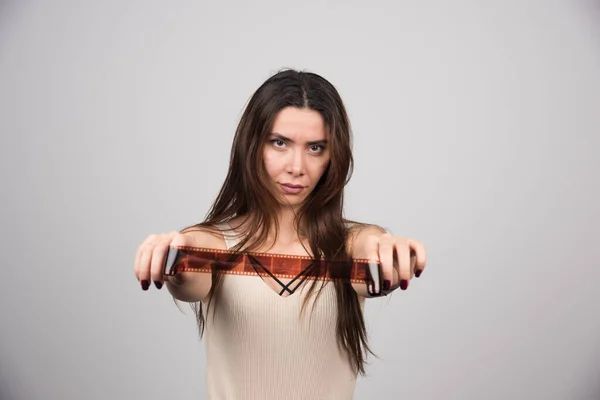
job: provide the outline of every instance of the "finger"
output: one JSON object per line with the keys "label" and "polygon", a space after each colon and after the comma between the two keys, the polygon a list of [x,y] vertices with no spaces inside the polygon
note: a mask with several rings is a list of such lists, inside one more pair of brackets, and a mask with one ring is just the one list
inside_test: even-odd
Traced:
{"label": "finger", "polygon": [[405,239],[396,239],[394,247],[395,247],[398,263],[398,273],[400,281],[399,283],[401,290],[407,290],[409,282],[411,278],[410,251],[408,243]]}
{"label": "finger", "polygon": [[149,244],[144,244],[141,251],[139,267],[138,276],[141,286],[144,291],[148,290],[150,282],[150,266],[152,257],[152,253],[153,245]]}
{"label": "finger", "polygon": [[[379,256],[379,241],[378,237],[374,236],[368,236],[365,241],[365,258],[374,263],[380,263]],[[379,285],[381,279],[382,281],[385,279],[378,277],[373,276],[374,282],[372,283],[373,287],[371,288],[367,283],[367,291],[370,292],[371,290],[375,293],[381,293],[382,289]],[[382,283],[385,288],[385,282]]]}
{"label": "finger", "polygon": [[365,241],[365,258],[371,261],[376,262],[380,262],[379,255],[379,239],[375,236],[368,236]]}
{"label": "finger", "polygon": [[[199,247],[195,241],[195,237],[192,230],[192,233],[185,233],[173,232],[171,240],[166,252],[167,256],[168,254],[169,247],[184,247],[186,246]],[[195,275],[195,273],[183,272],[176,272],[175,275],[162,275],[163,282],[168,282],[172,283],[179,284],[191,278]],[[164,262],[161,266],[161,268],[164,267]],[[160,272],[164,274],[164,271]]]}
{"label": "finger", "polygon": [[136,252],[134,264],[134,272],[136,277],[140,282],[141,260],[141,256],[145,248],[145,246],[155,239],[155,235],[150,235],[141,243]]}
{"label": "finger", "polygon": [[383,279],[383,290],[390,290],[393,285],[395,272],[394,271],[394,240],[390,234],[384,234],[379,237],[379,258],[381,262],[382,267]]}
{"label": "finger", "polygon": [[155,244],[152,253],[151,261],[150,266],[150,276],[155,285],[158,290],[163,286],[164,280],[163,274],[163,270],[165,259],[172,241],[176,233],[171,232],[171,233],[162,235],[159,242]]}
{"label": "finger", "polygon": [[168,250],[169,242],[163,242],[154,246],[152,253],[150,268],[150,276],[155,285],[157,289],[161,288],[163,284],[163,278],[162,274],[165,258]]}
{"label": "finger", "polygon": [[412,254],[411,261],[414,262],[414,272],[417,279],[421,275],[426,266],[426,250],[424,245],[420,242],[415,240],[409,239],[408,242]]}
{"label": "finger", "polygon": [[137,250],[135,255],[134,268],[134,273],[136,277],[136,278],[139,282],[139,280],[140,262],[142,250],[142,246],[140,245]]}

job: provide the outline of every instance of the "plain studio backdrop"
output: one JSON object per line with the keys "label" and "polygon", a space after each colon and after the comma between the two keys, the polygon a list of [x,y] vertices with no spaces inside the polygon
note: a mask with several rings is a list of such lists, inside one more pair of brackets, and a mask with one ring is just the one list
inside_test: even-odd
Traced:
{"label": "plain studio backdrop", "polygon": [[2,280],[0,295],[0,392],[3,399],[206,399],[204,342],[199,341],[193,313],[185,302],[180,312],[166,290],[142,292],[133,274],[135,249],[149,234],[177,230],[202,220],[225,177],[234,130],[248,98],[271,74],[288,67],[320,73],[339,89],[353,124],[356,170],[347,188],[346,213],[349,218],[381,224],[397,235],[419,239],[428,246],[428,268],[407,290],[383,299],[369,300],[366,310],[371,343],[379,358],[370,357],[369,377],[358,379],[355,399],[600,399],[600,211],[600,8],[598,2],[556,1],[238,1],[234,2],[80,1],[0,2],[0,81]]}

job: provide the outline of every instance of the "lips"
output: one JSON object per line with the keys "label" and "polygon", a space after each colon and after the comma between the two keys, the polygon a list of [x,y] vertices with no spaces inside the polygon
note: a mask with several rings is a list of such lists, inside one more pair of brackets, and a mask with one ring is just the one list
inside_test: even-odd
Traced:
{"label": "lips", "polygon": [[299,194],[304,191],[304,186],[299,185],[285,184],[280,184],[283,192],[289,195],[295,195]]}

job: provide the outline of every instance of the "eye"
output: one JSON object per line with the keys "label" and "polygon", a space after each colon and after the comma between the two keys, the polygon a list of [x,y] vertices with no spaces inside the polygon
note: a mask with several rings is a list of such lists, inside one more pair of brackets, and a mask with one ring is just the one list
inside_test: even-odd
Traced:
{"label": "eye", "polygon": [[274,139],[270,141],[275,147],[279,147],[280,148],[284,146],[285,144],[285,142],[279,139]]}
{"label": "eye", "polygon": [[310,148],[311,152],[319,153],[323,151],[326,148],[322,145],[311,145]]}

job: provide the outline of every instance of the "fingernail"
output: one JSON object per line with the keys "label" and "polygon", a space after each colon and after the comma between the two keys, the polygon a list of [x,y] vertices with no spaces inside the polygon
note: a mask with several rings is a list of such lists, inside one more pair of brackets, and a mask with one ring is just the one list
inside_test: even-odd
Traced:
{"label": "fingernail", "polygon": [[408,281],[406,280],[401,280],[400,283],[400,287],[402,290],[406,290],[408,286]]}
{"label": "fingernail", "polygon": [[163,285],[164,284],[160,281],[154,281],[154,283],[157,289],[161,289],[161,288]]}
{"label": "fingernail", "polygon": [[141,282],[141,286],[144,291],[148,290],[149,286],[149,281],[147,280],[142,280]]}
{"label": "fingernail", "polygon": [[420,277],[420,276],[422,272],[422,270],[416,270],[415,273],[415,275],[417,278]]}
{"label": "fingernail", "polygon": [[383,290],[389,290],[391,286],[391,282],[388,280],[384,280],[383,283]]}

